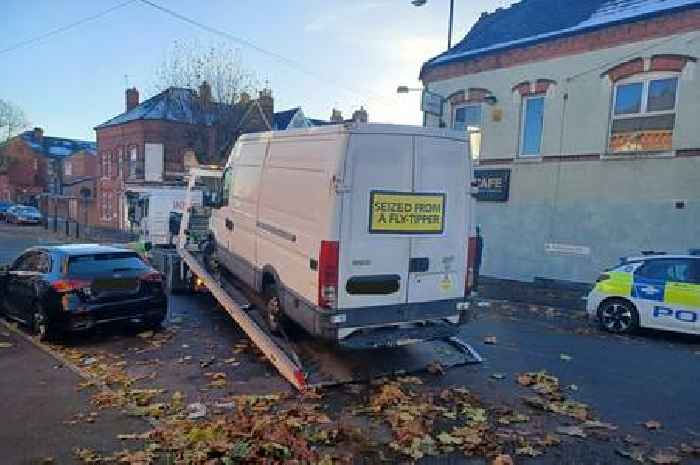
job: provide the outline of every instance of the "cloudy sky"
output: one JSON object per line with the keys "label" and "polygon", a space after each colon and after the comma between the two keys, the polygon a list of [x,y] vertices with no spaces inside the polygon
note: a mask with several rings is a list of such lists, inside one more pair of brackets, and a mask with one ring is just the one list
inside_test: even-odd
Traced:
{"label": "cloudy sky", "polygon": [[[394,91],[399,83],[419,87],[417,77],[421,63],[446,48],[449,0],[429,0],[425,6],[415,7],[406,0],[153,0],[187,17],[226,32],[293,62],[294,66],[235,41],[228,44],[239,48],[244,66],[254,71],[261,82],[269,81],[274,93],[276,111],[301,105],[308,117],[328,118],[333,107],[339,108],[347,117],[362,104],[368,109],[371,121],[421,124],[418,94],[398,95]],[[224,39],[179,20],[136,0],[107,14],[45,39],[8,51],[3,51],[29,39],[99,13],[125,1],[117,0],[4,0],[0,19],[0,97],[23,108],[32,125],[44,127],[45,134],[94,140],[93,126],[123,112],[125,85],[136,86],[146,97],[153,88],[155,70],[176,41],[196,41],[204,45],[221,43]],[[454,42],[460,40],[482,12],[510,5],[513,0],[456,0]]]}

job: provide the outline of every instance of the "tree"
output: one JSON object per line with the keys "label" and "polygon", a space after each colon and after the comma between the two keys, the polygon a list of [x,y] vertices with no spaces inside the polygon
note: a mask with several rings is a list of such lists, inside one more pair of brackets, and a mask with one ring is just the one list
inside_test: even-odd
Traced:
{"label": "tree", "polygon": [[29,125],[25,115],[22,109],[8,101],[0,99],[0,140],[8,139]]}
{"label": "tree", "polygon": [[182,87],[196,89],[203,81],[207,81],[211,87],[213,99],[218,102],[234,104],[242,92],[252,93],[257,86],[258,82],[254,73],[243,66],[240,51],[223,43],[206,47],[202,46],[199,42],[187,42],[175,41],[172,47],[167,53],[163,61],[156,70],[154,88],[155,92],[159,92],[169,87]]}

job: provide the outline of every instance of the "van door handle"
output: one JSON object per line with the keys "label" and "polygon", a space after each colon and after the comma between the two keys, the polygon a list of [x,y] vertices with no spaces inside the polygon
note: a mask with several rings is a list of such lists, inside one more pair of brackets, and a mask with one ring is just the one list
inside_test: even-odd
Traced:
{"label": "van door handle", "polygon": [[225,224],[226,228],[232,231],[233,231],[234,227],[234,225],[233,221],[227,218],[226,217]]}

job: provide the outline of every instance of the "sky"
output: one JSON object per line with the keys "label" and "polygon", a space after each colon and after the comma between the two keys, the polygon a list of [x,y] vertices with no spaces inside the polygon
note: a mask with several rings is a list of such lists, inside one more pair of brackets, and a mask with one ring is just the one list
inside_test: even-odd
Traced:
{"label": "sky", "polygon": [[[31,126],[43,127],[45,135],[95,140],[95,126],[124,111],[124,91],[128,85],[140,89],[142,100],[153,93],[156,71],[176,41],[195,42],[206,46],[223,43],[239,48],[243,66],[255,73],[261,83],[268,82],[273,91],[276,112],[301,105],[307,117],[328,119],[334,106],[347,118],[362,105],[368,110],[370,121],[409,124],[421,124],[419,93],[397,94],[396,87],[402,84],[420,88],[418,74],[422,63],[446,49],[449,0],[429,0],[425,6],[416,7],[406,0],[152,0],[182,15],[228,33],[300,65],[290,67],[284,61],[259,52],[251,47],[227,40],[179,20],[137,0],[105,15],[40,41],[0,54],[0,99],[10,101],[23,109]],[[0,50],[119,5],[125,0],[4,0],[0,20]],[[455,0],[454,43],[463,37],[482,12],[508,6],[513,0]]]}

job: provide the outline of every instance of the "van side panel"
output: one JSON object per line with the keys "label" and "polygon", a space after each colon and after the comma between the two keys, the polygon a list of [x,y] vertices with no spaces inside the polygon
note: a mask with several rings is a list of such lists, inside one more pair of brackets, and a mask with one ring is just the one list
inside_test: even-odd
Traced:
{"label": "van side panel", "polygon": [[249,285],[254,286],[255,282],[255,273],[254,264],[256,260],[257,230],[256,225],[260,178],[262,170],[262,164],[266,156],[268,144],[266,140],[259,142],[247,142],[240,145],[231,158],[229,166],[232,170],[232,180],[230,189],[228,205],[221,208],[216,217],[217,240],[219,244],[219,252],[228,269]]}
{"label": "van side panel", "polygon": [[338,236],[333,226],[336,207],[336,196],[332,180],[343,152],[343,136],[337,135],[332,137],[314,138],[307,136],[302,138],[290,137],[271,140],[269,153],[264,166],[257,223],[258,251],[257,268],[273,267],[284,288],[310,303],[317,303],[317,271],[312,265],[312,260],[317,261],[321,240],[333,239]]}

